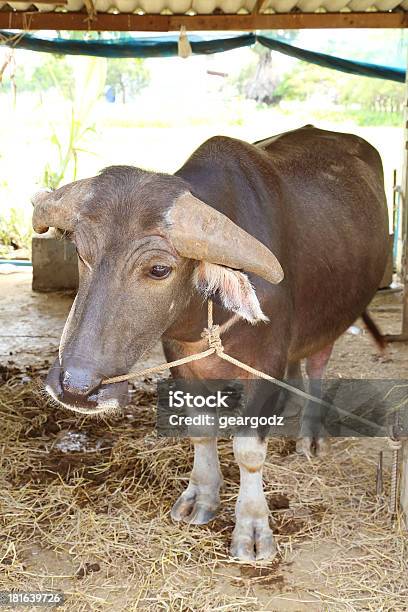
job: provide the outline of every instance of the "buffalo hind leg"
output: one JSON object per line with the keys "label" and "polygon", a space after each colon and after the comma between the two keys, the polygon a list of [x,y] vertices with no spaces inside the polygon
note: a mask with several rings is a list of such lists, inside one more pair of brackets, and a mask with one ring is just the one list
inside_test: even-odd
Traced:
{"label": "buffalo hind leg", "polygon": [[[303,412],[303,408],[305,402],[304,398],[292,392],[288,391],[286,394],[286,400],[284,406],[284,413],[285,417],[300,417]],[[285,377],[288,383],[302,391],[306,391],[301,366],[301,361],[298,361],[288,364]]]}
{"label": "buffalo hind leg", "polygon": [[233,443],[234,455],[240,469],[240,484],[239,493],[236,505],[236,525],[233,532],[230,552],[232,556],[243,561],[267,560],[273,558],[277,552],[269,522],[269,512],[263,489],[262,471],[266,455],[267,445],[266,440],[261,440],[257,437],[235,437]]}
{"label": "buffalo hind leg", "polygon": [[[314,454],[317,456],[326,454],[329,448],[329,442],[324,430],[325,408],[309,400],[305,404],[301,420],[300,435],[296,447],[296,451],[308,457]],[[309,390],[310,394],[318,398],[322,397],[322,380],[333,349],[333,345],[329,345],[328,347],[306,359],[306,372],[309,379]]]}
{"label": "buffalo hind leg", "polygon": [[177,521],[184,521],[191,524],[203,524],[207,523],[215,517],[217,509],[219,505],[219,492],[222,482],[222,478],[219,463],[216,438],[191,438],[194,448],[194,461],[193,468],[187,488],[178,499],[171,510],[171,517]]}

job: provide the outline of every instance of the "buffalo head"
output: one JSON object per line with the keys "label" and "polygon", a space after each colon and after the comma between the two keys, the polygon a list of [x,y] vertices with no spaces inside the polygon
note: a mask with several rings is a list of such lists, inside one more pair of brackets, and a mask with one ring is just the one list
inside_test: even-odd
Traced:
{"label": "buffalo head", "polygon": [[252,286],[243,271],[254,273],[272,283],[278,283],[283,277],[281,266],[272,252],[222,214],[192,195],[188,183],[179,177],[154,173],[127,166],[106,168],[99,176],[71,183],[53,192],[43,192],[34,196],[33,228],[40,234],[54,226],[77,245],[80,279],[78,293],[64,328],[60,344],[59,355],[47,378],[47,390],[58,402],[75,411],[87,414],[95,414],[114,409],[127,400],[127,383],[103,385],[102,379],[129,372],[138,359],[166,333],[182,315],[193,295],[210,295],[217,292],[224,307],[236,313],[253,323],[265,319]]}

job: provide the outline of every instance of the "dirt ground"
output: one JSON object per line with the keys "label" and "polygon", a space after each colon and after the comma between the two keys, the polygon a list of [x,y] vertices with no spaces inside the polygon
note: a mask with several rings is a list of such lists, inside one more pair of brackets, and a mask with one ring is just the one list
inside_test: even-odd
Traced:
{"label": "dirt ground", "polygon": [[[168,515],[172,504],[185,485],[193,454],[187,441],[158,440],[154,436],[154,385],[149,381],[136,384],[132,404],[121,417],[90,421],[54,408],[34,384],[57,354],[58,339],[74,296],[67,293],[36,294],[31,291],[31,276],[27,272],[0,277],[0,353],[4,383],[0,400],[2,427],[12,448],[1,445],[0,495],[3,514],[0,536],[0,589],[59,589],[68,595],[62,610],[124,610],[233,611],[408,610],[408,577],[406,537],[398,520],[392,525],[385,504],[375,496],[375,473],[379,450],[384,450],[386,493],[389,488],[390,453],[385,440],[335,440],[330,458],[308,461],[295,455],[292,441],[273,440],[265,470],[265,485],[280,554],[272,564],[254,567],[230,562],[225,550],[231,532],[238,477],[227,441],[221,444],[221,462],[226,483],[219,517],[205,528],[172,525]],[[330,378],[405,378],[408,367],[408,344],[392,344],[382,357],[360,321],[337,342],[328,372]],[[369,310],[384,333],[398,333],[401,316],[401,292],[379,292]],[[141,366],[162,362],[163,356],[159,346]]]}

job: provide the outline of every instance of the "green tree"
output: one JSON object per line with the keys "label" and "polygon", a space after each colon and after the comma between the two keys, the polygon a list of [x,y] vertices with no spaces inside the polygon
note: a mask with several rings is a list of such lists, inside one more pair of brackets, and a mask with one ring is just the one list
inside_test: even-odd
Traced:
{"label": "green tree", "polygon": [[355,107],[359,108],[363,111],[391,113],[400,113],[403,108],[405,92],[404,85],[396,82],[351,75],[309,64],[300,61],[294,69],[286,74],[276,88],[274,92],[277,97],[289,100],[303,101],[317,94],[329,98],[348,109]]}
{"label": "green tree", "polygon": [[67,61],[65,56],[57,55],[47,55],[45,60],[33,71],[30,87],[33,91],[45,91],[55,87],[62,93],[65,98],[72,98],[75,82],[74,76],[72,68]]}
{"label": "green tree", "polygon": [[143,59],[133,58],[129,59],[109,59],[108,63],[106,84],[112,87],[121,93],[123,104],[127,101],[129,95],[133,96],[137,95],[140,91],[148,85],[150,80],[150,74]]}
{"label": "green tree", "polygon": [[[276,95],[276,89],[280,83],[281,77],[276,71],[271,50],[261,45],[257,44],[251,49],[252,53],[252,58],[250,62],[244,66],[238,75],[231,80],[240,94],[244,94],[247,98],[252,99],[265,104],[273,104],[279,101],[280,97]],[[264,31],[261,35],[279,39],[292,44],[298,36],[298,31],[294,30],[279,30],[277,31]]]}
{"label": "green tree", "polygon": [[405,88],[404,84],[385,80],[355,77],[349,78],[339,92],[339,102],[347,106],[358,103],[362,109],[377,112],[397,113],[402,112],[405,99]]}
{"label": "green tree", "polygon": [[[40,94],[47,91],[52,88],[57,89],[66,99],[72,99],[75,81],[72,68],[67,61],[65,56],[43,54],[43,61],[34,70],[31,74],[28,74],[24,65],[18,64],[15,69],[13,77],[17,91],[22,92],[39,92]],[[10,78],[3,80],[3,87],[5,91],[10,91],[12,83]]]}
{"label": "green tree", "polygon": [[281,99],[303,101],[307,99],[318,92],[322,96],[334,97],[337,101],[337,94],[342,83],[342,79],[338,72],[303,62],[298,62],[295,68],[284,75],[274,91],[275,95]]}

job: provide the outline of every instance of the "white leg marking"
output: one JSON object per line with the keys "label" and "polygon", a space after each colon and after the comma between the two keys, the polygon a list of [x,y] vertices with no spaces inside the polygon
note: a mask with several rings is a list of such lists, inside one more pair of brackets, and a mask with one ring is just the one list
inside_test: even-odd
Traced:
{"label": "white leg marking", "polygon": [[236,507],[236,525],[233,533],[230,552],[232,556],[244,561],[250,561],[273,558],[276,553],[276,548],[269,524],[269,512],[263,489],[262,471],[267,449],[267,442],[260,440],[256,437],[235,437],[233,442],[234,454],[240,469],[240,487]]}
{"label": "white leg marking", "polygon": [[217,438],[191,438],[194,445],[194,463],[189,483],[187,488],[174,505],[171,512],[171,516],[174,520],[178,521],[182,520],[189,523],[196,524],[205,524],[214,518],[219,504],[219,492],[222,481],[222,477],[220,469],[217,448]]}

